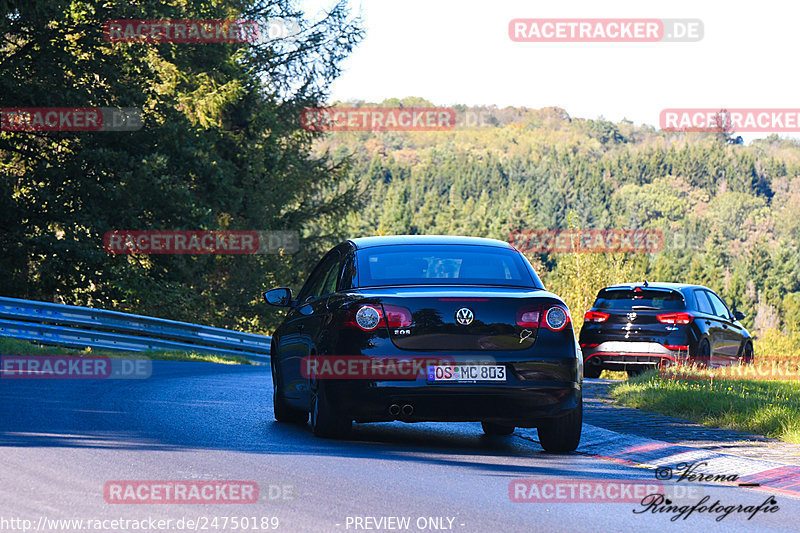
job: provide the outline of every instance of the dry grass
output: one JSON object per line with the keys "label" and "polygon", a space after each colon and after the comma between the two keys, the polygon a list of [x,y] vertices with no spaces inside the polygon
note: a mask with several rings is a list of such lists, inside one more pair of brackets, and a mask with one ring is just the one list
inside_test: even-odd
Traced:
{"label": "dry grass", "polygon": [[710,426],[740,430],[800,444],[800,335],[785,336],[769,330],[755,344],[755,364],[708,369],[692,366],[671,367],[646,373],[611,387],[610,395],[623,405],[687,419]]}

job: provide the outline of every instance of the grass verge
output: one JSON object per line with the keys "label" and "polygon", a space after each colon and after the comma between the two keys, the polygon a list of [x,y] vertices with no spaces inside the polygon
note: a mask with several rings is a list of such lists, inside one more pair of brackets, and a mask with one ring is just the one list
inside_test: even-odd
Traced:
{"label": "grass verge", "polygon": [[165,360],[176,361],[209,362],[227,364],[243,364],[247,365],[255,364],[243,357],[224,357],[205,353],[174,351],[146,351],[140,352],[109,350],[95,350],[88,348],[83,350],[67,348],[58,346],[45,346],[32,342],[4,337],[0,337],[0,355],[44,355],[75,356],[88,355],[112,358]]}
{"label": "grass verge", "polygon": [[681,370],[680,376],[689,379],[672,379],[656,371],[651,371],[611,387],[609,393],[618,403],[630,407],[691,420],[708,426],[738,430],[761,435],[793,443],[800,443],[800,380],[760,380],[713,378],[703,374],[691,377],[692,369]]}

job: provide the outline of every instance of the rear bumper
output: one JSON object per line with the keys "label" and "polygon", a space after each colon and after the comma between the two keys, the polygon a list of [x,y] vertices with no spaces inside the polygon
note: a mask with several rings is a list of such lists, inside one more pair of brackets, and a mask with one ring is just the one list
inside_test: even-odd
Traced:
{"label": "rear bumper", "polygon": [[652,366],[681,363],[687,361],[689,357],[688,350],[672,350],[659,343],[623,342],[606,342],[589,349],[583,348],[585,366],[598,366],[608,370],[625,370],[631,367]]}
{"label": "rear bumper", "polygon": [[586,360],[585,365],[590,366],[601,366],[603,369],[624,371],[630,367],[649,366],[656,366],[666,364],[673,364],[677,361],[673,356],[667,355],[641,354],[633,353],[596,353]]}
{"label": "rear bumper", "polygon": [[[402,420],[410,422],[435,421],[447,422],[492,421],[522,427],[536,427],[542,420],[565,415],[580,405],[582,386],[582,365],[580,359],[574,356],[567,358],[548,358],[495,362],[507,367],[506,382],[481,382],[473,383],[429,382],[423,374],[412,380],[319,380],[319,386],[326,387],[326,395],[338,412],[360,422]],[[413,414],[392,414],[390,409],[393,405],[402,407],[408,405],[413,407]]]}
{"label": "rear bumper", "polygon": [[[576,382],[540,384],[528,386],[511,386],[470,384],[426,385],[391,383],[374,383],[370,385],[350,382],[329,382],[324,385],[336,410],[360,422],[403,420],[409,422],[436,421],[444,422],[491,421],[522,427],[536,427],[542,420],[565,415],[580,405],[581,393],[581,384]],[[413,407],[413,414],[393,414],[389,411],[392,405]]]}

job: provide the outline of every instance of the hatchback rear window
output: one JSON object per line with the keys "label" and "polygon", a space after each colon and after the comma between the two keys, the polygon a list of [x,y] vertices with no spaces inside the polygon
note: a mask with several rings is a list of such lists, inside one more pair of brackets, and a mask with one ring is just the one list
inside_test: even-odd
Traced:
{"label": "hatchback rear window", "polygon": [[635,289],[604,289],[599,294],[593,306],[598,309],[618,310],[639,309],[647,309],[676,311],[685,309],[684,299],[679,292],[669,290]]}
{"label": "hatchback rear window", "polygon": [[520,254],[513,250],[487,246],[441,245],[397,245],[367,248],[357,251],[358,275],[359,286],[448,284],[463,285],[472,284],[514,286],[541,288],[541,282],[533,279]]}

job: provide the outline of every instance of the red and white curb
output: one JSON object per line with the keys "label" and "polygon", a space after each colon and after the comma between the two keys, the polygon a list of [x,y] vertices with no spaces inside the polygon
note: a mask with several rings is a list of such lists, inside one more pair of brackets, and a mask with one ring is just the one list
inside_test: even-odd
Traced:
{"label": "red and white curb", "polygon": [[[762,490],[800,498],[800,466],[721,453],[711,450],[669,443],[632,435],[623,434],[590,425],[584,424],[578,453],[609,460],[633,466],[655,469],[666,467],[676,468],[680,463],[706,463],[697,471],[705,474],[738,476],[737,481],[725,483],[734,486],[745,486],[752,489]],[[527,438],[536,438],[535,429],[519,429],[516,433]]]}

